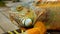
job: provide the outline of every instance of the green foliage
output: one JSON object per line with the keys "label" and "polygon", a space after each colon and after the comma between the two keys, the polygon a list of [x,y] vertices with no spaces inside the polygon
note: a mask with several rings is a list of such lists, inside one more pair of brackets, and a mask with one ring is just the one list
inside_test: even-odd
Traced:
{"label": "green foliage", "polygon": [[14,2],[19,2],[19,0],[11,0]]}
{"label": "green foliage", "polygon": [[5,3],[1,0],[0,1],[0,7],[5,6]]}

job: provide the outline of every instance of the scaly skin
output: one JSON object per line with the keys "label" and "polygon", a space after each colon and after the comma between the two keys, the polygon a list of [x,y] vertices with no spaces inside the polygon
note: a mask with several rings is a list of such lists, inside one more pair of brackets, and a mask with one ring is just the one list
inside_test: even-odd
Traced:
{"label": "scaly skin", "polygon": [[46,29],[43,23],[39,21],[37,22],[36,23],[34,26],[35,27],[27,30],[26,31],[24,34],[45,34],[46,30]]}

